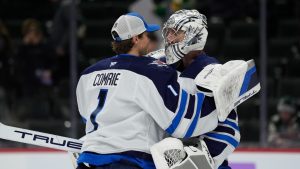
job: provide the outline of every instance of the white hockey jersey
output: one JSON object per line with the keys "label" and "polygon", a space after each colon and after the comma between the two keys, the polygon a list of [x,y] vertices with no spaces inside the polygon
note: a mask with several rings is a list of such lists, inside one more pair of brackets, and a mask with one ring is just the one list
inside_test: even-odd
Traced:
{"label": "white hockey jersey", "polygon": [[[102,60],[88,68],[83,72],[79,80],[76,93],[77,97],[78,106],[80,114],[86,122],[86,138],[82,150],[85,152],[94,152],[100,154],[120,153],[128,151],[136,151],[150,154],[150,147],[154,144],[163,139],[166,132],[175,137],[183,138],[197,136],[212,130],[217,126],[218,121],[216,112],[208,107],[214,107],[214,102],[210,102],[202,93],[198,93],[191,95],[186,92],[178,82],[178,76],[176,70],[157,60],[149,57],[139,57],[127,54],[123,54]],[[204,112],[206,116],[200,116]]]}

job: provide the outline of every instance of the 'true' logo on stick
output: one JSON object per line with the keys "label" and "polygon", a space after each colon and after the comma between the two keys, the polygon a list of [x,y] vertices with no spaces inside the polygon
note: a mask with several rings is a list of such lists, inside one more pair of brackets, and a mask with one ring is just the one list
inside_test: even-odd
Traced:
{"label": "'true' logo on stick", "polygon": [[82,146],[82,145],[83,144],[79,143],[73,141],[63,140],[60,142],[55,142],[54,138],[50,137],[44,135],[36,134],[31,133],[17,130],[13,131],[21,134],[21,138],[25,139],[25,135],[32,136],[32,140],[36,142],[36,141],[41,140],[45,142],[47,144],[49,144],[63,147],[67,147],[71,148],[78,149],[80,150]]}

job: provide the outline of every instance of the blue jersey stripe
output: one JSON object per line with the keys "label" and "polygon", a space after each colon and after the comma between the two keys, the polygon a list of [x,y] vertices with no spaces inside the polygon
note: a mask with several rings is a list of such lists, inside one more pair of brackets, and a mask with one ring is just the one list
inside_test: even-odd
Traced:
{"label": "blue jersey stripe", "polygon": [[247,91],[251,78],[252,74],[256,72],[256,68],[255,66],[253,67],[246,72],[245,78],[243,82],[239,96],[243,94]]}
{"label": "blue jersey stripe", "polygon": [[85,152],[82,152],[77,160],[77,163],[87,163],[91,165],[99,166],[103,166],[115,162],[123,160],[131,162],[135,164],[136,164],[142,168],[147,169],[155,169],[155,166],[153,162],[139,158],[128,155],[116,154],[97,154]]}
{"label": "blue jersey stripe", "polygon": [[173,134],[176,129],[178,126],[181,120],[184,113],[187,102],[188,96],[187,92],[184,90],[182,90],[181,95],[180,103],[179,107],[180,106],[178,111],[176,115],[171,124],[166,130],[169,134]]}
{"label": "blue jersey stripe", "polygon": [[204,98],[204,94],[202,93],[197,93],[197,101],[198,99],[197,104],[196,113],[194,118],[185,136],[184,135],[185,139],[187,137],[191,137],[196,127],[198,120],[199,122],[200,113],[201,115],[201,110]]}
{"label": "blue jersey stripe", "polygon": [[224,141],[230,144],[234,147],[236,148],[238,145],[240,143],[233,138],[227,135],[220,134],[214,133],[207,133],[206,136],[216,139]]}
{"label": "blue jersey stripe", "polygon": [[235,123],[228,120],[223,121],[225,122],[219,122],[222,124],[226,124],[230,126],[238,131],[240,131],[239,126]]}

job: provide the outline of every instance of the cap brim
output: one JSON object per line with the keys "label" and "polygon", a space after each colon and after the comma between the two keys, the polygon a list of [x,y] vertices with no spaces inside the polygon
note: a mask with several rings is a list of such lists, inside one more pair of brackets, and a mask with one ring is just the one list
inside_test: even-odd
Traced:
{"label": "cap brim", "polygon": [[149,24],[148,26],[147,24],[146,32],[152,32],[156,31],[160,29],[160,26],[156,24]]}

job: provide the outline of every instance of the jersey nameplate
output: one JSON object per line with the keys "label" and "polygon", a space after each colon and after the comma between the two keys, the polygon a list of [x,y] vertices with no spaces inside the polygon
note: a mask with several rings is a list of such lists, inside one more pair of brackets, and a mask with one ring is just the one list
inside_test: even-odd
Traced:
{"label": "jersey nameplate", "polygon": [[117,82],[119,79],[119,75],[121,75],[121,73],[100,73],[102,74],[97,74],[93,83],[93,86],[106,86],[108,85],[113,86],[117,86]]}

